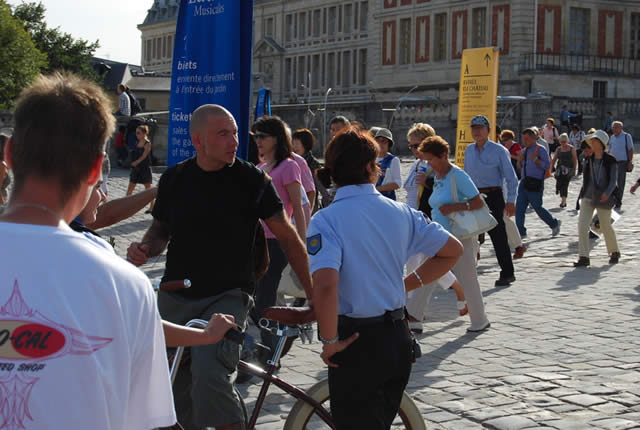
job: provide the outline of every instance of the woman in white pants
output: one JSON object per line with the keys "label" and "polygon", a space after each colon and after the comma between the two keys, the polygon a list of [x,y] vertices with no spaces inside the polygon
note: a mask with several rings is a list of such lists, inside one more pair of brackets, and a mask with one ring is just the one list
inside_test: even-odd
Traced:
{"label": "woman in white pants", "polygon": [[[424,140],[419,148],[423,157],[436,172],[434,190],[429,200],[432,211],[433,220],[449,231],[451,230],[448,215],[454,212],[474,210],[482,207],[483,202],[478,190],[469,176],[462,170],[450,163],[449,158],[449,145],[441,136],[433,136]],[[463,286],[472,325],[466,331],[473,332],[479,332],[491,327],[485,311],[482,294],[478,280],[476,269],[477,241],[475,237],[470,239],[461,240],[464,247],[464,253],[452,270],[455,275]],[[453,192],[457,193],[457,202],[452,202],[452,187],[455,182],[455,188]]]}

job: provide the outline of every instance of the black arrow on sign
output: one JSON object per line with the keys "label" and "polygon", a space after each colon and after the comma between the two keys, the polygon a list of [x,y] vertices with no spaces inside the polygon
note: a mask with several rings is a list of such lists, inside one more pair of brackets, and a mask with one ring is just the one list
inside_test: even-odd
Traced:
{"label": "black arrow on sign", "polygon": [[484,59],[486,63],[486,67],[488,67],[490,60],[491,62],[491,56],[490,58],[489,54],[486,54],[484,58]]}

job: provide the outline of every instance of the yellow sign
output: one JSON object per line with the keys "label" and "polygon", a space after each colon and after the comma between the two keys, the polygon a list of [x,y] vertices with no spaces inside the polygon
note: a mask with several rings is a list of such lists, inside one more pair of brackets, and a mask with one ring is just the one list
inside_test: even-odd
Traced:
{"label": "yellow sign", "polygon": [[497,103],[497,96],[499,61],[499,49],[494,47],[465,49],[462,55],[458,105],[458,110],[456,142],[456,151],[455,164],[462,168],[464,164],[464,157],[467,146],[474,142],[471,133],[470,121],[475,115],[484,115],[489,119],[491,126],[489,138],[495,141],[495,134]]}

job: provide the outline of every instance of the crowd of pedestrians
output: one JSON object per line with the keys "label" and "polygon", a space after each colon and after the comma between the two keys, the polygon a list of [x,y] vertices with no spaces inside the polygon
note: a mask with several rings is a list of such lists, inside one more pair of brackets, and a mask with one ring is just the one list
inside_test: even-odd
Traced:
{"label": "crowd of pedestrians", "polygon": [[[15,135],[0,137],[0,192],[14,179],[12,196],[1,193],[0,240],[13,246],[0,249],[1,281],[12,284],[11,305],[0,313],[0,323],[43,314],[48,324],[63,326],[74,346],[64,353],[44,351],[61,364],[55,369],[47,367],[34,383],[46,394],[25,400],[34,420],[67,427],[90,422],[96,428],[153,428],[174,425],[177,417],[188,428],[243,429],[243,412],[234,384],[242,345],[222,335],[230,328],[246,329],[249,317],[257,322],[267,307],[275,305],[284,268],[289,264],[316,315],[322,360],[328,365],[331,408],[337,429],[391,427],[417,352],[410,329],[421,331],[430,295],[436,287],[454,290],[460,315],[469,315],[469,332],[482,332],[491,327],[476,269],[479,256],[479,234],[489,235],[500,270],[495,287],[506,287],[517,281],[513,259],[525,258],[526,216],[529,206],[550,229],[551,238],[559,234],[561,223],[543,205],[544,182],[554,176],[561,209],[567,207],[568,188],[582,172],[578,226],[579,252],[575,267],[590,266],[590,232],[595,211],[611,265],[622,257],[611,222],[613,211],[621,211],[626,173],[633,169],[633,140],[620,121],[611,120],[610,130],[557,130],[551,117],[541,129],[531,126],[519,134],[503,129],[497,142],[491,140],[492,125],[485,115],[474,116],[469,125],[474,142],[465,149],[464,166],[452,165],[449,143],[429,124],[415,123],[406,134],[408,147],[416,158],[403,182],[400,158],[393,154],[402,139],[383,127],[368,128],[343,116],[333,118],[323,164],[311,154],[316,139],[308,129],[293,130],[278,116],[263,116],[252,125],[251,134],[256,164],[236,158],[239,131],[234,118],[222,105],[203,105],[193,112],[189,131],[197,155],[164,171],[157,188],[152,185],[150,132],[144,124],[136,127],[136,146],[130,155],[132,169],[126,198],[109,201],[103,187],[104,144],[116,126],[107,98],[98,87],[71,75],[40,76],[17,102]],[[142,240],[129,245],[126,258],[136,267],[167,250],[163,281],[191,279],[191,288],[153,293],[144,274],[115,255],[113,248],[95,230],[128,217],[148,205],[153,220]],[[180,344],[195,345],[187,371],[180,373],[172,394],[163,347]],[[461,230],[461,224],[482,212],[490,224]],[[180,327],[194,317],[211,321],[204,331]],[[576,115],[563,108],[561,123],[565,128]],[[127,96],[122,88],[119,114],[126,114]],[[407,189],[407,202],[397,202],[400,187]],[[266,333],[261,343],[272,348],[275,341]],[[137,182],[148,189],[132,195]],[[63,384],[71,394],[55,395]],[[44,115],[57,121],[38,121]],[[108,378],[122,378],[116,385]]]}

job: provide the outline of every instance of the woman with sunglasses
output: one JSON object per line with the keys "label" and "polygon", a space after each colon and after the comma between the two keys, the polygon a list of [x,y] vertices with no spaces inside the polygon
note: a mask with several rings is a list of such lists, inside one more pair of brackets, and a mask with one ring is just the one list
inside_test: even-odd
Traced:
{"label": "woman with sunglasses", "polygon": [[[270,176],[283,205],[287,218],[294,220],[296,229],[302,241],[306,238],[306,228],[307,224],[303,210],[302,185],[301,171],[292,154],[293,150],[286,124],[277,116],[263,116],[253,124],[252,128],[258,151],[263,160],[257,167],[262,169]],[[265,309],[276,304],[277,290],[284,269],[287,265],[288,261],[280,244],[273,232],[264,224],[265,232],[270,259],[269,268],[263,277],[258,281],[255,297],[255,307],[251,312],[252,317],[256,322],[261,316]],[[266,346],[271,347],[275,345],[275,338],[263,329],[261,333],[262,343]]]}

